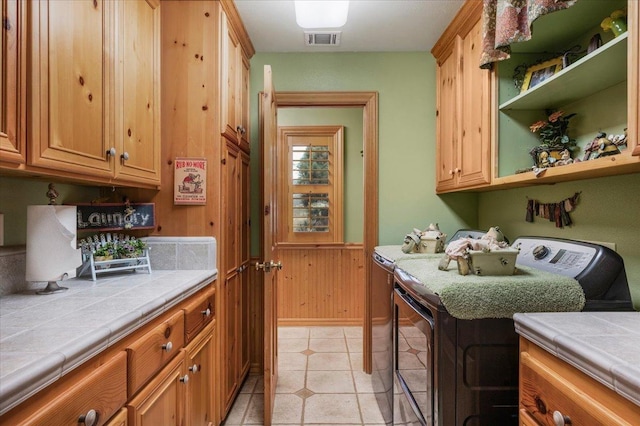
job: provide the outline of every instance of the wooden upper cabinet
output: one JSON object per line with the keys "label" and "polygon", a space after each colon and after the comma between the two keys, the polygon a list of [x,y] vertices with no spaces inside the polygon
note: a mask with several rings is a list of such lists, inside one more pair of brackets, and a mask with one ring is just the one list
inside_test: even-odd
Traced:
{"label": "wooden upper cabinet", "polygon": [[492,113],[494,105],[492,98],[492,71],[479,68],[482,40],[482,21],[478,20],[469,33],[461,39],[460,45],[461,59],[461,68],[459,73],[462,77],[459,83],[461,94],[459,98],[460,106],[460,123],[459,136],[461,142],[458,149],[458,187],[466,187],[487,184],[491,183],[491,157]]}
{"label": "wooden upper cabinet", "polygon": [[106,153],[112,139],[110,131],[109,96],[110,43],[106,8],[112,7],[112,2],[64,0],[45,1],[35,0],[30,3],[31,12],[30,33],[32,40],[32,70],[31,113],[28,157],[31,165],[108,178],[112,176],[112,168]]}
{"label": "wooden upper cabinet", "polygon": [[479,68],[482,38],[481,2],[466,2],[431,52],[437,60],[437,99],[436,192],[446,192],[490,185],[492,172],[491,150],[495,101],[493,93],[495,75],[493,71]]}
{"label": "wooden upper cabinet", "polygon": [[228,21],[225,12],[220,10],[221,46],[220,70],[221,82],[221,133],[233,141],[237,141],[237,136],[238,128],[241,124],[238,119],[238,94],[240,85],[239,78],[240,80],[239,70],[241,59],[241,48],[235,32]]}
{"label": "wooden upper cabinet", "polygon": [[436,71],[437,85],[437,115],[436,120],[437,132],[436,155],[436,169],[437,189],[442,190],[455,187],[456,181],[456,176],[455,172],[456,164],[456,155],[458,143],[456,130],[457,116],[455,113],[456,109],[457,65],[457,56],[452,50],[447,58],[440,63]]}
{"label": "wooden upper cabinet", "polygon": [[116,122],[116,140],[122,138],[122,151],[116,163],[116,177],[138,178],[158,182],[160,178],[160,143],[156,143],[160,138],[160,83],[159,78],[160,60],[160,5],[159,0],[118,1],[118,20],[119,26],[116,32],[121,36],[117,43],[122,53],[118,55],[119,61],[116,74],[118,95],[116,104],[122,107],[116,109],[116,113],[122,113],[122,122],[117,115]]}
{"label": "wooden upper cabinet", "polygon": [[220,58],[220,70],[221,116],[220,120],[221,126],[220,133],[242,147],[244,151],[249,151],[249,96],[250,62],[242,47],[240,39],[225,11],[221,8],[220,15],[221,41]]}
{"label": "wooden upper cabinet", "polygon": [[22,1],[14,0],[2,0],[3,27],[0,36],[0,71],[0,162],[19,163],[26,163],[26,153],[24,137],[26,94],[26,51],[25,47],[26,21],[26,12],[25,5]]}
{"label": "wooden upper cabinet", "polygon": [[30,4],[31,12],[29,25],[32,42],[31,59],[33,66],[31,82],[32,87],[29,129],[28,164],[33,166],[67,172],[66,176],[86,177],[90,181],[157,185],[160,181],[159,165],[160,157],[160,100],[159,83],[160,61],[160,16],[159,1],[143,0],[121,1],[34,0]]}

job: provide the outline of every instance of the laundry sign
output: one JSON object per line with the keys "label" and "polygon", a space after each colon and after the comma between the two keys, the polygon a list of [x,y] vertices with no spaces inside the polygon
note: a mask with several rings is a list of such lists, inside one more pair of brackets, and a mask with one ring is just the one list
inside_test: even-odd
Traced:
{"label": "laundry sign", "polygon": [[98,230],[103,231],[129,229],[150,229],[155,228],[155,203],[103,203],[99,204],[77,204],[77,230]]}

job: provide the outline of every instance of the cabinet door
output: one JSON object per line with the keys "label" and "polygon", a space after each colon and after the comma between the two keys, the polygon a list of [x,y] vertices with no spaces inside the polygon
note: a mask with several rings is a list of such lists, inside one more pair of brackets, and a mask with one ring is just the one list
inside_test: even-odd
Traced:
{"label": "cabinet door", "polygon": [[118,34],[120,38],[117,42],[119,50],[116,72],[117,90],[115,114],[123,114],[117,117],[116,140],[122,141],[116,164],[116,178],[137,180],[144,179],[153,182],[160,182],[160,13],[160,0],[137,0],[132,1],[117,2],[118,12]]}
{"label": "cabinet door", "polygon": [[106,423],[105,426],[128,426],[128,413],[126,408],[122,408],[121,410]]}
{"label": "cabinet door", "polygon": [[105,94],[109,92],[111,82],[109,70],[112,45],[109,39],[108,21],[115,2],[103,1],[52,0],[48,1],[32,0],[30,4],[29,35],[32,39],[31,50],[31,113],[28,156],[28,162],[36,166],[108,178],[112,176],[112,166],[107,154],[113,139],[110,133],[109,99]]}
{"label": "cabinet door", "polygon": [[250,284],[250,275],[249,271],[250,263],[250,252],[249,248],[250,232],[250,205],[249,201],[250,191],[250,174],[249,163],[250,159],[247,154],[241,152],[240,161],[240,170],[239,215],[240,229],[239,237],[241,250],[240,255],[240,291],[242,323],[240,338],[242,339],[241,360],[241,377],[249,371],[250,357],[250,338],[251,334],[250,319],[250,296],[249,292]]}
{"label": "cabinet door", "polygon": [[26,51],[24,47],[26,39],[26,11],[24,2],[15,0],[2,0],[2,15],[3,23],[0,37],[0,161],[24,164],[26,160],[26,153],[24,137],[26,94]]}
{"label": "cabinet door", "polygon": [[239,359],[241,348],[241,340],[239,339],[241,330],[241,317],[240,313],[241,307],[239,303],[240,297],[240,291],[239,274],[235,272],[226,277],[224,281],[224,321],[223,325],[224,329],[222,338],[223,340],[223,364],[222,366],[223,382],[224,412],[228,412],[233,402],[236,391],[239,385],[238,379],[240,370]]}
{"label": "cabinet door", "polygon": [[461,80],[459,84],[461,94],[459,108],[461,120],[458,137],[460,141],[457,151],[457,187],[463,187],[490,183],[492,113],[493,109],[491,87],[492,71],[478,68],[482,42],[482,23],[480,19],[471,30],[462,40],[460,45],[461,53]]}
{"label": "cabinet door", "polygon": [[214,415],[214,399],[213,384],[215,383],[214,364],[215,355],[214,334],[214,324],[209,324],[186,349],[187,355],[187,368],[189,376],[189,381],[187,389],[187,410],[188,424],[192,426],[206,426],[216,422]]}
{"label": "cabinet door", "polygon": [[184,352],[176,357],[162,370],[127,404],[129,415],[129,423],[133,426],[185,425],[185,403],[186,393]]}
{"label": "cabinet door", "polygon": [[243,53],[240,60],[241,67],[241,81],[240,100],[238,104],[239,109],[238,116],[240,120],[240,128],[239,132],[241,148],[247,152],[249,152],[250,142],[250,134],[249,136],[250,123],[249,119],[250,115],[250,62]]}
{"label": "cabinet door", "polygon": [[241,123],[237,115],[238,111],[240,79],[239,67],[241,66],[241,49],[238,38],[229,23],[225,13],[221,10],[221,17],[220,22],[221,34],[220,83],[221,95],[221,134],[233,141],[237,143],[238,129]]}
{"label": "cabinet door", "polygon": [[238,148],[231,142],[223,139],[223,164],[222,168],[223,180],[222,209],[224,219],[222,244],[223,250],[222,266],[227,273],[233,273],[240,265],[239,225],[239,214],[240,214],[238,202],[239,197],[240,169],[241,166]]}
{"label": "cabinet door", "polygon": [[436,170],[436,190],[441,191],[455,187],[456,178],[457,126],[456,122],[457,118],[456,100],[457,90],[456,86],[458,66],[457,55],[454,49],[451,53],[437,68],[437,113]]}

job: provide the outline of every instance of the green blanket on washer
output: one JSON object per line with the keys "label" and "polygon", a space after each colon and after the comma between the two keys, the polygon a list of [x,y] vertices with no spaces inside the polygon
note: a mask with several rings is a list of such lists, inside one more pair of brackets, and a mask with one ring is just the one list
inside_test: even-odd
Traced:
{"label": "green blanket on washer", "polygon": [[425,285],[425,290],[437,294],[448,312],[453,316],[460,319],[501,318],[511,318],[516,312],[560,312],[581,311],[585,303],[585,297],[581,286],[575,279],[518,265],[513,276],[499,276],[459,275],[455,261],[451,262],[447,271],[438,270],[438,264],[443,254],[434,257],[397,261],[396,266],[416,278]]}

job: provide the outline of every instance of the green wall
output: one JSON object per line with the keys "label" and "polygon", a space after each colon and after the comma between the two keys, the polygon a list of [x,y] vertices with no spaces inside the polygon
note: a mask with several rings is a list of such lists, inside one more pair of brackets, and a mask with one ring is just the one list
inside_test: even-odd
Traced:
{"label": "green wall", "polygon": [[363,212],[363,158],[361,154],[363,147],[363,125],[362,108],[278,108],[278,126],[287,126],[340,125],[344,126],[343,147],[343,181],[344,239],[344,243],[363,243],[363,226],[362,222]]}
{"label": "green wall", "polygon": [[[26,244],[26,217],[28,205],[43,205],[48,204],[49,200],[46,195],[48,188],[49,181],[42,181],[25,178],[4,177],[0,178],[0,213],[4,213],[4,246]],[[56,183],[55,187],[59,194],[57,204],[85,203],[99,197],[99,188],[93,187],[63,184]]]}
{"label": "green wall", "polygon": [[[405,234],[415,228],[425,228],[430,222],[438,222],[443,233],[453,233],[456,229],[477,226],[477,194],[455,194],[439,197],[435,193],[435,60],[428,52],[399,53],[258,53],[251,60],[251,127],[252,207],[252,223],[261,223],[259,203],[259,186],[260,154],[258,124],[258,93],[263,89],[263,65],[271,65],[276,91],[375,91],[379,93],[379,245],[401,244]],[[259,253],[259,226],[252,228],[252,255]]]}
{"label": "green wall", "polygon": [[[627,175],[523,188],[483,193],[479,198],[479,224],[482,229],[497,223],[511,239],[521,235],[538,235],[590,241],[615,243],[617,252],[623,257],[635,307],[640,310],[640,190],[640,174]],[[557,202],[571,196],[581,190],[579,203],[574,211],[570,213],[573,223],[572,227],[556,228],[554,223],[535,217],[533,223],[525,222],[527,197],[547,203]]]}

